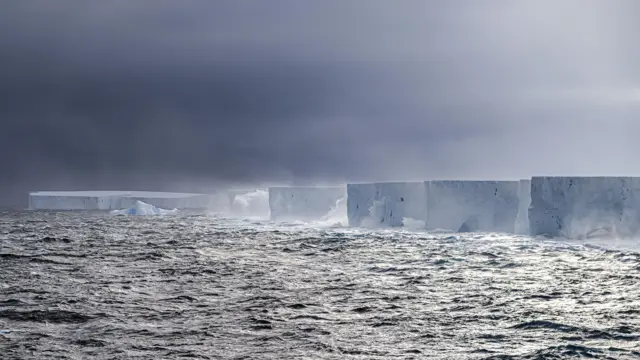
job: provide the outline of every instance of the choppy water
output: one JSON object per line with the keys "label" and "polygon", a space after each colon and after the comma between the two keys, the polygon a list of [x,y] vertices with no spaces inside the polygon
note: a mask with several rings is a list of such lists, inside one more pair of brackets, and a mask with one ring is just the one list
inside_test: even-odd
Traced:
{"label": "choppy water", "polygon": [[640,357],[640,246],[629,242],[626,247],[602,246],[490,234],[452,235],[394,231],[371,232],[334,227],[271,224],[198,215],[175,217],[115,217],[104,214],[48,213],[6,213],[0,215],[0,359],[82,358],[111,359],[145,358],[262,359],[316,358],[321,359],[542,359],[589,357],[599,359],[630,359]]}

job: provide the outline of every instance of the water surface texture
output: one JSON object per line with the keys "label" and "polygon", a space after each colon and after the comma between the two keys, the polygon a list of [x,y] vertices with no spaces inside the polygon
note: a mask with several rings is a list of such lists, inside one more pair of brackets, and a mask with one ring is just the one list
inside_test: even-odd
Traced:
{"label": "water surface texture", "polygon": [[638,244],[611,241],[600,244],[546,240],[495,234],[439,234],[411,231],[364,231],[323,224],[283,224],[200,215],[156,217],[127,217],[96,213],[0,213],[0,359],[184,359],[557,359],[566,358],[631,359],[640,357],[640,255]]}

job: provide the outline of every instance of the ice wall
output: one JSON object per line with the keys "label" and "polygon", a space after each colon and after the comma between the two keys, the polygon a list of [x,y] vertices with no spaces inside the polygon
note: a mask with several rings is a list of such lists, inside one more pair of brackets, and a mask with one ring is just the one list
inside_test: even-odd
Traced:
{"label": "ice wall", "polygon": [[533,177],[531,184],[531,204],[529,211],[530,235],[546,235],[555,237],[578,238],[589,237],[604,233],[614,236],[624,237],[637,235],[640,225],[640,178],[632,177]]}
{"label": "ice wall", "polygon": [[426,200],[424,182],[388,182],[380,183],[347,184],[347,211],[350,226],[381,227],[402,227],[406,219],[423,220],[425,215]]}
{"label": "ice wall", "polygon": [[346,196],[346,190],[344,186],[334,187],[268,187],[270,216],[271,220],[320,220],[336,206],[338,199]]}
{"label": "ice wall", "polygon": [[531,180],[527,180],[520,180],[518,184],[518,212],[515,223],[515,233],[521,235],[529,235],[529,219],[528,210],[531,203]]}
{"label": "ice wall", "polygon": [[361,184],[347,184],[347,215],[349,226],[358,227],[365,225],[363,223],[371,218],[370,210],[371,212],[376,192],[376,186],[372,183],[363,183]]}
{"label": "ice wall", "polygon": [[426,225],[428,229],[436,230],[437,229],[461,232],[480,231],[503,232],[513,233],[518,210],[518,181],[425,181],[427,204]]}
{"label": "ice wall", "polygon": [[169,209],[205,209],[209,207],[213,200],[213,196],[206,194],[177,193],[159,192],[132,192],[122,197],[121,208],[126,208],[134,206],[138,201],[152,205],[158,208]]}
{"label": "ice wall", "polygon": [[109,210],[121,208],[122,199],[122,195],[116,192],[98,191],[94,192],[38,192],[29,194],[29,209],[36,210]]}
{"label": "ice wall", "polygon": [[134,191],[73,191],[69,192],[34,192],[29,194],[29,208],[35,210],[112,210],[133,207],[139,201],[161,208],[198,209],[203,209],[208,207],[212,200],[212,195],[202,194]]}

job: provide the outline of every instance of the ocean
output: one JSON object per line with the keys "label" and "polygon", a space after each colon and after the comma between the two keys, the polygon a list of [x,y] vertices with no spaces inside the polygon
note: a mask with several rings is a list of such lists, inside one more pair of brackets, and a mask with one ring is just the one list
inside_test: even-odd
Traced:
{"label": "ocean", "polygon": [[212,214],[185,214],[174,216],[115,216],[103,213],[47,212],[0,212],[0,359],[562,359],[566,358],[631,359],[640,358],[640,241],[570,241],[491,233],[433,233],[416,230],[369,230],[349,228],[338,222],[298,223],[273,223],[265,220],[233,218]]}

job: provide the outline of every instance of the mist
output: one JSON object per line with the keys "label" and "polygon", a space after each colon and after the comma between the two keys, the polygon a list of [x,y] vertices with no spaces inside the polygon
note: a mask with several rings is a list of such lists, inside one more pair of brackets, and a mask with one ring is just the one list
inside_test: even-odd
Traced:
{"label": "mist", "polygon": [[640,4],[635,0],[489,1],[296,1],[125,1],[93,2],[79,1],[12,0],[4,2],[0,23],[0,206],[25,204],[28,190],[110,189],[204,191],[236,184],[290,183],[297,184],[361,181],[446,179],[515,179],[539,175],[640,175],[635,155],[640,148],[634,136],[640,129],[640,45],[638,41]]}

